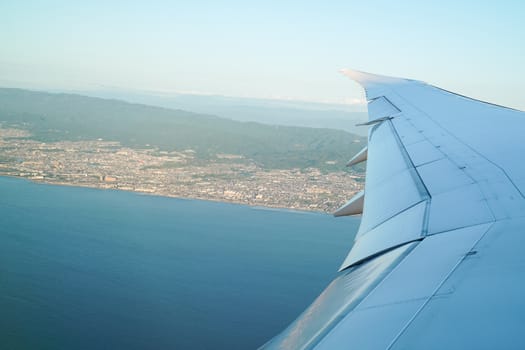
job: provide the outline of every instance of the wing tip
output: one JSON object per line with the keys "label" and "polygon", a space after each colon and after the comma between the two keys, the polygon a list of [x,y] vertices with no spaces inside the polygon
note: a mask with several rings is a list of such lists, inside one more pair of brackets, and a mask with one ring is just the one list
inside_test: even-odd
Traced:
{"label": "wing tip", "polygon": [[374,74],[353,69],[344,68],[339,72],[353,80],[365,88],[372,84],[393,84],[404,83],[412,81],[412,80],[394,77]]}

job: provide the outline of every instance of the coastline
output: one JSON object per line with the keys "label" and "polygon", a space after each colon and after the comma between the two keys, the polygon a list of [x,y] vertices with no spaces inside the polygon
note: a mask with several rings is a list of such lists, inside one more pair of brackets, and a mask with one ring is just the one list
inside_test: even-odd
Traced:
{"label": "coastline", "polygon": [[224,199],[224,200],[205,197],[173,195],[151,192],[115,188],[100,186],[93,186],[82,184],[75,184],[57,181],[47,181],[39,179],[32,179],[27,177],[12,175],[7,175],[1,174],[0,177],[27,181],[35,184],[57,186],[63,186],[81,188],[85,188],[106,191],[117,191],[131,193],[139,195],[153,196],[183,200],[195,200],[212,202],[230,204],[247,206],[255,210],[280,211],[293,212],[303,214],[316,214],[331,215],[331,213],[324,211],[301,207],[292,208],[288,207],[269,204],[267,205],[257,204],[241,201],[230,200]]}
{"label": "coastline", "polygon": [[363,174],[343,171],[325,172],[317,168],[297,168],[281,169],[266,168],[253,161],[234,154],[217,154],[205,162],[195,157],[194,152],[189,150],[166,152],[155,149],[131,149],[113,141],[96,140],[41,142],[30,139],[27,131],[20,129],[0,129],[0,175],[27,179],[35,182],[71,186],[119,190],[175,198],[195,199],[240,204],[249,206],[313,212],[332,213],[362,188]]}

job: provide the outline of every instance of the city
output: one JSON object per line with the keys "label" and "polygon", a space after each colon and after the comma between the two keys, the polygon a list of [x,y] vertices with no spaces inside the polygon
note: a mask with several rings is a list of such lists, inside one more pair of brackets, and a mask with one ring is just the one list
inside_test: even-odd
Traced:
{"label": "city", "polygon": [[0,175],[22,177],[34,181],[56,184],[122,190],[164,196],[229,202],[249,205],[331,213],[363,187],[364,177],[363,173],[351,173],[343,171],[323,173],[317,168],[297,169],[266,169],[244,156],[231,154],[217,154],[216,159],[205,162],[195,157],[193,150],[173,151],[161,151],[156,147],[137,149],[122,146],[119,142],[103,140],[80,141],[40,142],[30,138],[31,134],[25,130],[0,126]]}

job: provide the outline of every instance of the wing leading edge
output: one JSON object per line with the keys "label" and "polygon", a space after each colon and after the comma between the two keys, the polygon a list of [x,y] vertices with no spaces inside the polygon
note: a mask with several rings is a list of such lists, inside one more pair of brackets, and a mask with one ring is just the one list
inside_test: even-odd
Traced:
{"label": "wing leading edge", "polygon": [[351,165],[363,160],[367,161],[365,191],[337,211],[336,215],[353,215],[362,212],[362,220],[354,245],[341,267],[340,275],[296,321],[263,347],[283,349],[330,349],[351,347],[373,349],[418,348],[469,348],[506,347],[523,348],[525,339],[520,330],[525,328],[525,304],[519,296],[525,294],[525,284],[518,279],[525,271],[525,258],[518,252],[525,242],[525,168],[519,160],[525,148],[520,141],[525,131],[525,113],[462,96],[418,81],[380,76],[346,69],[343,73],[359,83],[365,90],[368,101],[369,125],[368,147],[350,161]]}

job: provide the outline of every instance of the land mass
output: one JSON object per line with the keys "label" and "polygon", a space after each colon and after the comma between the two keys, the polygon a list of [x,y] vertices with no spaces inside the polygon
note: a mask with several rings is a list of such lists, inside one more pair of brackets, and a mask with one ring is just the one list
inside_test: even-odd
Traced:
{"label": "land mass", "polygon": [[245,204],[331,212],[362,187],[363,174],[361,170],[349,171],[343,167],[348,156],[362,147],[365,140],[361,137],[337,130],[263,125],[251,122],[240,122],[208,115],[68,94],[53,94],[15,89],[0,89],[0,175],[21,176],[32,180],[62,184],[126,190],[169,196],[227,201]]}

